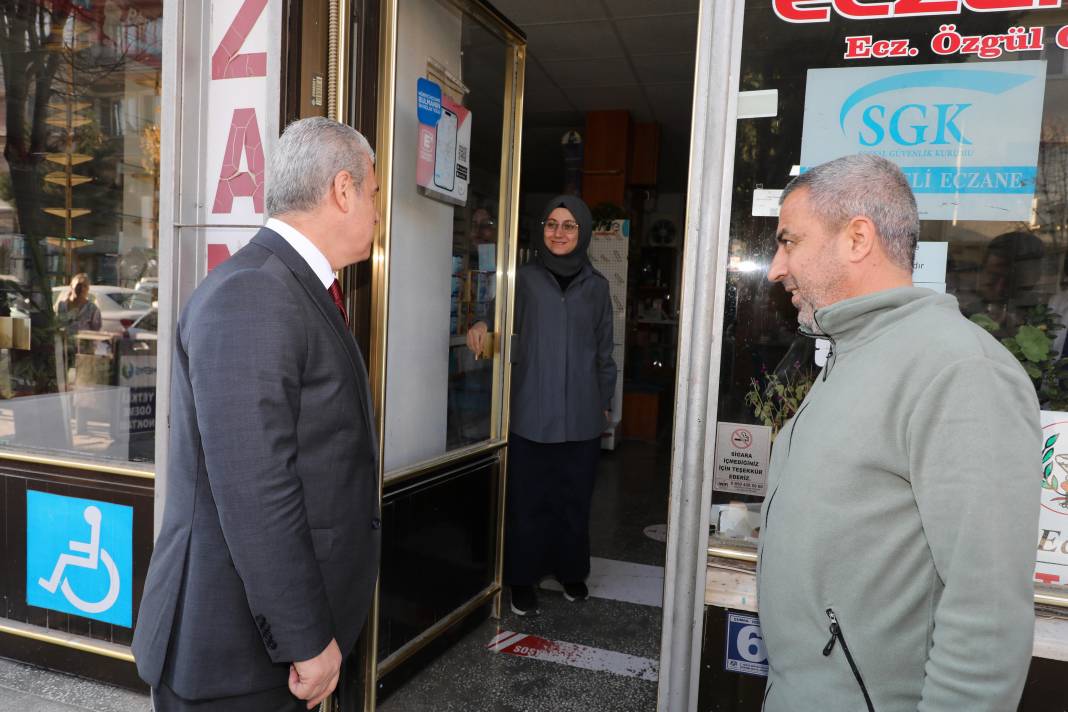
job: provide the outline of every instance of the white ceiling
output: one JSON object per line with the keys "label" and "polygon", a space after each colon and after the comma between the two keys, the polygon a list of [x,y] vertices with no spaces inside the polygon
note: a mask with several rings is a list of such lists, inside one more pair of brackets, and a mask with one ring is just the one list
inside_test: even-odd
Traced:
{"label": "white ceiling", "polygon": [[686,160],[689,139],[695,54],[698,0],[491,0],[494,6],[527,34],[528,42],[524,106],[526,140],[537,142],[541,136],[558,140],[564,129],[583,126],[585,111],[627,108],[635,121],[660,123],[662,131],[661,172]]}

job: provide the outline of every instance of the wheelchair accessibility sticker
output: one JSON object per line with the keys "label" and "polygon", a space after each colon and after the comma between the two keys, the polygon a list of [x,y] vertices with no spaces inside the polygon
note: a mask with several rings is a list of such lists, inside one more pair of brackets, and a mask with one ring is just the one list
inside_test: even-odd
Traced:
{"label": "wheelchair accessibility sticker", "polygon": [[127,627],[132,626],[132,507],[84,499],[74,498],[29,490],[27,494],[27,604]]}

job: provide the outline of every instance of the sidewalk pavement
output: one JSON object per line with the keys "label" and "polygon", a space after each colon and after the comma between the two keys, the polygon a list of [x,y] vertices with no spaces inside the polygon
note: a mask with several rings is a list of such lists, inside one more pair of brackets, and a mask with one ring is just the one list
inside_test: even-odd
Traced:
{"label": "sidewalk pavement", "polygon": [[108,685],[0,658],[0,711],[7,712],[150,712],[151,706],[147,695]]}

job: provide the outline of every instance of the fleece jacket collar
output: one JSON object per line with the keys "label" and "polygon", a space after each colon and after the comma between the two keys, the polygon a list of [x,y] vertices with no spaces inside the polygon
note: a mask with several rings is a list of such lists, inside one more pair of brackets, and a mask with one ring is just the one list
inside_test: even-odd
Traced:
{"label": "fleece jacket collar", "polygon": [[800,333],[811,338],[824,338],[831,342],[831,352],[823,375],[824,381],[833,367],[835,358],[865,344],[883,334],[914,313],[929,306],[960,312],[958,302],[954,296],[941,294],[925,288],[901,287],[877,292],[841,301],[814,311],[815,330],[801,328]]}

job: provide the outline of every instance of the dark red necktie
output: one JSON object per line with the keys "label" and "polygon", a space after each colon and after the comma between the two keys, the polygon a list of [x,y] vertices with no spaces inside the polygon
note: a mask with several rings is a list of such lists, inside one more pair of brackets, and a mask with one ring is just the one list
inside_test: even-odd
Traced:
{"label": "dark red necktie", "polygon": [[338,309],[339,310],[344,321],[348,326],[348,317],[346,309],[344,305],[343,296],[340,284],[336,278],[328,289],[329,293]]}

